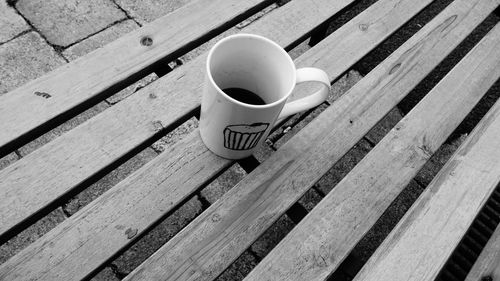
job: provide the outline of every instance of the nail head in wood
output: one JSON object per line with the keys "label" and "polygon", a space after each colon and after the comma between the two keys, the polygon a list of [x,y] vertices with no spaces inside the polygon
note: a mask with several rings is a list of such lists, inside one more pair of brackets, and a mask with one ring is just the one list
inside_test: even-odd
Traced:
{"label": "nail head in wood", "polygon": [[153,40],[152,38],[148,36],[143,36],[145,37],[141,38],[141,45],[146,46],[151,46],[153,44]]}

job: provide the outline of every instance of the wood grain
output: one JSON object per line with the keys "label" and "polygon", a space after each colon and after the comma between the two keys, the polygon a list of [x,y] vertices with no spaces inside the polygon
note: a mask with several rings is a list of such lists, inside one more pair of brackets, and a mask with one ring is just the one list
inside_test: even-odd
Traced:
{"label": "wood grain", "polygon": [[[0,239],[5,233],[62,196],[95,174],[154,137],[160,135],[164,129],[181,120],[199,107],[201,87],[204,76],[204,68],[206,56],[201,56],[190,63],[182,66],[105,111],[4,169],[0,173],[0,198],[6,198],[0,202]],[[318,24],[330,17],[353,1],[305,0],[303,1],[293,1],[259,20],[260,34],[266,35],[283,46],[288,46],[309,32]],[[252,23],[252,32],[256,28]],[[310,3],[315,2],[318,6]]]}
{"label": "wood grain", "polygon": [[[164,152],[92,202],[15,256],[0,266],[0,280],[81,280],[128,244],[132,243],[148,228],[204,183],[230,165],[231,161],[216,156],[206,148],[199,137],[199,133],[196,130],[169,150]],[[130,230],[134,233],[134,237],[129,237]]]}
{"label": "wood grain", "polygon": [[[0,97],[0,148],[0,154],[8,152],[1,147],[8,146],[20,138],[25,137],[45,123],[57,118],[83,103],[105,93],[112,94],[109,90],[118,85],[126,86],[142,75],[147,74],[147,69],[157,62],[166,58],[173,60],[191,47],[225,27],[236,23],[243,18],[272,2],[264,0],[239,0],[231,1],[223,0],[209,1],[197,0],[189,3],[175,11],[91,53],[63,66]],[[153,40],[152,45],[148,46],[141,44],[141,40],[147,36]],[[36,96],[35,91],[49,94],[50,98],[43,98]]]}
{"label": "wood grain", "polygon": [[[274,249],[269,255],[264,258],[245,280],[326,280],[383,213],[390,204],[407,185],[420,169],[463,119],[500,75],[500,51],[497,47],[500,42],[500,25],[489,34],[406,116],[389,133]],[[408,265],[395,266],[391,270],[385,269],[388,275],[394,272],[411,272],[409,264],[416,252],[408,252]],[[371,280],[409,280],[410,275],[399,278],[375,278]],[[421,260],[416,260],[413,266],[418,266]],[[386,249],[379,254],[385,254],[390,250]],[[424,247],[419,244],[414,247]]]}
{"label": "wood grain", "polygon": [[[123,233],[112,228],[102,228],[102,225],[107,225],[111,221],[127,221],[128,225],[133,225],[140,235],[145,228],[156,221],[162,215],[169,210],[154,200],[138,200],[134,198],[124,196],[129,188],[128,183],[133,183],[135,179],[127,179],[126,183],[121,184],[109,191],[112,195],[103,196],[92,203],[78,216],[67,221],[32,245],[16,257],[10,260],[0,272],[9,272],[7,276],[37,276],[41,279],[49,279],[55,276],[63,276],[68,279],[79,278],[89,273],[115,253],[133,241],[124,238]],[[368,52],[370,48],[367,44],[377,44],[382,40],[375,36],[367,36],[367,34],[376,33],[383,38],[405,21],[403,17],[409,17],[417,13],[419,8],[425,7],[425,3],[411,11],[404,6],[411,1],[406,1],[400,6],[401,10],[393,10],[401,14],[401,18],[398,22],[387,18],[387,22],[380,21],[386,28],[373,28],[367,33],[357,35],[362,42],[364,47],[353,53],[353,59],[360,57],[359,53]],[[150,185],[148,181],[141,189],[142,193],[150,192],[149,198],[163,198],[165,194],[169,194],[165,189],[155,185]],[[185,171],[182,169],[177,172],[189,174],[194,171],[203,170],[208,166],[213,166],[213,170],[218,164],[211,160],[198,158],[197,167],[186,166],[189,170]],[[393,1],[382,1],[369,9],[380,12],[380,7],[390,8]],[[149,173],[145,167],[132,176],[136,178],[147,178],[156,171]],[[345,59],[341,64],[328,68],[332,71],[342,72],[341,68],[350,66]],[[109,207],[108,196],[119,199],[121,205]],[[144,210],[150,210],[150,214],[145,214],[138,221],[134,215],[136,209],[141,210],[137,213],[143,214]],[[171,199],[172,204],[181,198],[175,191],[172,195],[163,200]],[[328,41],[331,46],[338,40],[338,36],[332,36]],[[206,181],[210,174],[206,174],[206,178],[198,177],[198,185]],[[164,156],[160,156],[151,165],[165,161]],[[184,186],[184,192],[189,193],[194,187]],[[375,13],[366,13],[361,17],[374,17]],[[43,262],[39,261],[42,256],[51,257]],[[356,24],[347,26],[357,31]],[[87,229],[90,231],[75,231],[78,229]],[[175,150],[174,155],[169,157],[178,158]],[[192,150],[200,149],[191,145]],[[108,239],[99,240],[100,236]],[[90,259],[88,253],[93,253]],[[125,210],[119,206],[126,206]],[[262,26],[252,30],[266,27]]]}
{"label": "wood grain", "polygon": [[[484,118],[462,146],[457,151],[423,193],[363,268],[355,280],[415,280],[422,281],[435,279],[446,262],[481,209],[500,181],[500,137],[500,100]],[[477,263],[482,265],[489,260],[478,260]],[[490,263],[495,262],[498,267],[498,256],[496,260],[490,259]],[[500,31],[497,38],[496,44],[500,43]],[[500,59],[500,51],[495,54]]]}
{"label": "wood grain", "polygon": [[[230,264],[277,219],[295,202],[380,119],[391,109],[465,37],[478,24],[495,8],[495,3],[481,1],[482,5],[477,6],[480,1],[457,1],[427,25],[339,100],[333,104],[245,178],[128,276],[125,280],[211,280],[217,276]],[[420,150],[414,150],[415,157],[428,158],[428,155],[422,156]],[[308,245],[298,243],[283,252],[287,252],[299,245]],[[466,111],[458,111],[464,117]],[[473,97],[479,99],[480,93]],[[352,197],[345,197],[346,202]],[[455,104],[464,101],[459,99]]]}
{"label": "wood grain", "polygon": [[466,278],[465,281],[480,281],[484,277],[490,276],[489,277],[493,278],[489,280],[496,280],[500,279],[500,228],[498,225],[495,231],[482,251]]}

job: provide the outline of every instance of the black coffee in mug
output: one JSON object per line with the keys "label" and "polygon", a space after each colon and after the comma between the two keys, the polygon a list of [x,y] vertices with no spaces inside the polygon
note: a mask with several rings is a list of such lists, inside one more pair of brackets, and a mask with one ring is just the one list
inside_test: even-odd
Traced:
{"label": "black coffee in mug", "polygon": [[266,104],[264,100],[258,95],[248,90],[240,88],[227,88],[223,90],[227,95],[234,99],[243,103],[254,105],[264,105]]}

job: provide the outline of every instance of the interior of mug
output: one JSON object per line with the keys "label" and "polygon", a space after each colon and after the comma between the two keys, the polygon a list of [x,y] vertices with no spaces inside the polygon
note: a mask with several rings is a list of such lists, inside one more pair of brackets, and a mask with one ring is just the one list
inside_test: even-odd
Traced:
{"label": "interior of mug", "polygon": [[217,86],[222,90],[229,88],[241,88],[252,92],[256,94],[268,104],[276,102],[284,98],[290,93],[294,86],[295,82],[295,67],[292,60],[284,50],[275,43],[267,39],[257,36],[245,34],[241,34],[228,37],[222,40],[214,47],[209,55],[208,62],[208,71]]}

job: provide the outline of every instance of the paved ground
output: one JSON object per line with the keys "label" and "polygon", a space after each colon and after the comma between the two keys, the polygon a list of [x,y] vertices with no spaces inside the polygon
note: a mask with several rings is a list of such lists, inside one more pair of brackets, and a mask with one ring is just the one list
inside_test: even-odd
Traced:
{"label": "paved ground", "polygon": [[[135,29],[184,5],[188,0],[163,1],[159,0],[97,0],[93,1],[69,0],[0,0],[0,95],[96,49]],[[201,212],[236,184],[249,171],[236,164],[176,211],[152,231],[95,276],[94,280],[120,280]],[[137,155],[32,226],[0,247],[0,264],[12,256],[153,158],[197,127],[198,121],[193,117],[183,125]],[[391,206],[378,223],[359,244],[344,266],[342,276],[349,279],[374,250],[463,140],[463,135],[470,131],[477,120],[498,97],[499,90],[491,92],[488,98],[454,135],[438,152]],[[262,162],[299,130],[353,85],[411,34],[446,6],[451,0],[440,0],[424,13],[407,24],[404,31],[397,33],[383,44],[383,48],[362,61],[336,83],[328,101],[310,113],[297,116],[272,135],[255,157]],[[298,203],[306,210],[311,210],[340,180],[353,167],[359,162],[432,86],[447,68],[446,63],[434,72],[433,78],[420,85],[398,108],[394,108],[383,121],[364,138],[325,175]],[[240,280],[293,228],[300,218],[295,215],[284,215],[229,268],[220,276],[218,280]],[[0,169],[21,158],[58,136],[117,103],[158,78],[154,73],[107,99],[0,160]],[[245,21],[195,50],[179,58],[176,63],[186,63],[205,51],[223,36],[237,32],[269,11],[277,8],[288,1],[279,1],[257,16]],[[376,0],[364,0],[330,24],[329,33],[354,16]],[[484,34],[498,18],[490,17],[470,42]],[[458,60],[470,48],[471,44],[462,46],[448,61]],[[292,57],[296,57],[309,48],[306,41],[291,52]]]}

